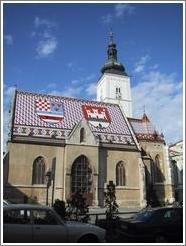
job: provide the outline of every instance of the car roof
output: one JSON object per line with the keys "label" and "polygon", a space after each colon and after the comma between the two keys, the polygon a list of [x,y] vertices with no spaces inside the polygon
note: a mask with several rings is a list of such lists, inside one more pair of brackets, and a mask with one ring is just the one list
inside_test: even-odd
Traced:
{"label": "car roof", "polygon": [[182,209],[182,207],[168,206],[164,207],[155,207],[145,208],[144,211],[151,211],[164,210],[180,209]]}
{"label": "car roof", "polygon": [[5,210],[14,209],[46,209],[50,210],[51,208],[47,206],[38,204],[9,204],[5,207],[4,208]]}

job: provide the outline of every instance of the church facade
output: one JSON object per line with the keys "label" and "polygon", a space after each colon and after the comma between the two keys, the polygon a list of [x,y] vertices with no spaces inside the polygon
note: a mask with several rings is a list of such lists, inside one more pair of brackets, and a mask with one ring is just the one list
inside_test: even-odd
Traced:
{"label": "church facade", "polygon": [[[6,175],[4,185],[4,197],[16,202],[23,202],[25,197],[36,198],[39,203],[45,204],[47,194],[50,204],[52,197],[66,201],[76,192],[82,192],[90,206],[104,206],[104,192],[109,181],[113,181],[116,186],[116,195],[118,204],[122,207],[143,207],[154,200],[161,202],[174,200],[174,194],[171,179],[171,172],[168,157],[168,153],[163,134],[157,132],[145,113],[140,120],[132,117],[132,104],[130,84],[130,78],[127,74],[122,63],[117,61],[117,50],[111,33],[107,53],[108,59],[101,70],[102,75],[97,84],[97,101],[86,100],[34,93],[16,90],[12,107],[10,133],[8,144],[8,151],[5,163]],[[53,178],[52,186],[47,186],[46,177],[49,172]]]}

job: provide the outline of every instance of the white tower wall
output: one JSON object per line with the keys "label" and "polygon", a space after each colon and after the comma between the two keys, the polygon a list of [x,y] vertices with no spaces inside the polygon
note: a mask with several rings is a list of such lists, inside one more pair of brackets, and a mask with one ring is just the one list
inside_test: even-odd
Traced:
{"label": "white tower wall", "polygon": [[97,83],[97,100],[99,101],[119,104],[121,109],[126,116],[128,117],[132,117],[132,101],[131,94],[130,81],[130,77],[122,75],[108,73],[104,73]]}

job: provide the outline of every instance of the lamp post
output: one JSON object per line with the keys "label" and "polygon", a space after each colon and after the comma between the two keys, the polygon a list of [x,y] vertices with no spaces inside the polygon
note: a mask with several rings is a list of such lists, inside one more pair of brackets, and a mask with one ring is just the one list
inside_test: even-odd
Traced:
{"label": "lamp post", "polygon": [[49,188],[51,185],[52,174],[50,168],[46,173],[45,177],[46,176],[47,187],[46,194],[46,205],[48,205],[48,198]]}

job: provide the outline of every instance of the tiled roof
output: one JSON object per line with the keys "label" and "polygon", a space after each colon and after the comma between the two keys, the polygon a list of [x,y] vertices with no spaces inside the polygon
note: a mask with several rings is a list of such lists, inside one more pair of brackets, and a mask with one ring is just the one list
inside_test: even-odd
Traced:
{"label": "tiled roof", "polygon": [[83,117],[87,120],[90,128],[94,135],[102,142],[109,142],[123,144],[130,144],[134,145],[135,143],[125,119],[118,105],[114,104],[108,104],[100,102],[78,99],[56,96],[16,91],[16,96],[14,117],[13,130],[13,136],[23,136],[42,137],[49,138],[54,137],[57,139],[66,139],[69,135],[74,127],[80,122]]}
{"label": "tiled roof", "polygon": [[138,140],[156,141],[164,142],[164,137],[163,135],[158,133],[155,128],[153,124],[151,123],[146,114],[145,113],[141,119],[137,118],[128,118],[129,121],[136,136]]}

